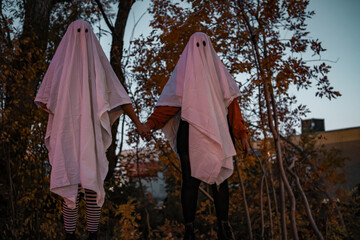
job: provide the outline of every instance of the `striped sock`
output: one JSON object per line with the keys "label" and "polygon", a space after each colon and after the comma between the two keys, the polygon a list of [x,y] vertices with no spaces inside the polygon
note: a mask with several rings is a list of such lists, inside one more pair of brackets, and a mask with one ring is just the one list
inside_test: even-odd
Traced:
{"label": "striped sock", "polygon": [[88,232],[97,232],[99,223],[101,211],[101,207],[99,207],[96,203],[96,196],[97,196],[96,192],[93,191],[88,189],[85,189],[85,193],[86,205],[87,222]]}
{"label": "striped sock", "polygon": [[68,233],[74,233],[76,229],[77,217],[78,213],[79,197],[79,192],[78,192],[75,209],[70,209],[67,205],[65,201],[63,201],[63,215],[65,230]]}

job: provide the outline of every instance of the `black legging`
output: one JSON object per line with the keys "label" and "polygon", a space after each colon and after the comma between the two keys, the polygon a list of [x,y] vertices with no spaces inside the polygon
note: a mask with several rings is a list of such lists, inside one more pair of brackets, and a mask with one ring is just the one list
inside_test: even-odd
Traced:
{"label": "black legging", "polygon": [[[191,172],[189,154],[189,126],[188,122],[181,120],[177,135],[177,150],[179,154],[181,164],[182,174],[182,179],[181,200],[183,212],[185,223],[193,222],[195,217],[197,203],[198,189],[201,181],[191,176]],[[211,185],[215,206],[217,218],[220,222],[221,220],[228,221],[229,199],[229,194],[228,183],[226,179],[224,182],[220,184],[219,188],[217,188],[216,184]]]}

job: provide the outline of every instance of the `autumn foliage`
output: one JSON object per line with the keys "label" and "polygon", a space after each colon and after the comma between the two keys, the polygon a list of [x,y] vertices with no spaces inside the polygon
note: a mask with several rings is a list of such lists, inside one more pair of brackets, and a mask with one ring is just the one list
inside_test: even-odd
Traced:
{"label": "autumn foliage", "polygon": [[[307,22],[315,13],[308,9],[309,0],[262,0],[210,1],[190,0],[186,1],[152,0],[149,12],[153,18],[150,23],[152,30],[148,36],[141,36],[130,43],[130,49],[122,51],[123,35],[128,13],[135,1],[112,1],[67,1],[45,0],[14,1],[0,0],[0,42],[1,46],[0,75],[0,154],[2,174],[0,178],[0,200],[1,206],[0,235],[7,239],[62,239],[63,233],[60,198],[49,192],[49,173],[51,168],[43,141],[46,127],[47,115],[36,108],[33,102],[37,89],[59,42],[70,22],[80,18],[86,19],[96,27],[101,19],[107,19],[108,34],[113,36],[111,62],[119,77],[128,90],[136,109],[143,120],[150,115],[190,36],[195,32],[201,31],[209,35],[218,54],[236,80],[242,95],[239,100],[249,131],[250,141],[257,143],[250,157],[243,159],[239,148],[236,164],[237,168],[230,180],[230,221],[238,239],[355,239],[359,234],[359,190],[349,193],[342,190],[341,185],[345,180],[343,174],[338,174],[346,159],[334,149],[330,150],[316,144],[316,138],[305,134],[298,145],[293,144],[290,137],[294,134],[301,118],[310,110],[296,99],[296,89],[317,88],[316,96],[332,100],[342,95],[331,86],[327,75],[332,67],[319,57],[325,50],[319,39],[311,39],[307,27]],[[99,239],[181,239],[184,227],[182,221],[180,198],[181,179],[179,161],[160,132],[155,133],[152,140],[147,143],[141,142],[133,126],[129,124],[126,118],[121,118],[113,130],[114,139],[112,147],[108,153],[111,169],[106,185],[107,197],[102,213]],[[164,175],[167,196],[163,206],[159,207],[143,183],[152,179],[141,179],[140,174],[126,177],[114,169],[117,163],[126,170],[145,165],[141,162],[149,159],[159,161],[159,169]],[[216,239],[216,219],[209,187],[203,183],[199,197],[196,219],[196,236],[200,239]],[[124,138],[133,151],[126,156],[116,149],[123,149]],[[82,235],[87,231],[83,221],[78,222],[77,234]],[[80,205],[80,221],[85,218],[84,206]]]}

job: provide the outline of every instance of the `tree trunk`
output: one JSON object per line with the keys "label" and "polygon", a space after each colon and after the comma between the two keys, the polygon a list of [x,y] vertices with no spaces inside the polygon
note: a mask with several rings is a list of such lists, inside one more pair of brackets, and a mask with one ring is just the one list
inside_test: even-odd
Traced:
{"label": "tree trunk", "polygon": [[[267,198],[269,215],[270,227],[270,239],[272,239],[273,235],[273,224],[272,209],[271,200],[268,183],[266,175],[266,170],[262,161],[256,155],[256,157],[260,164],[261,168],[263,172],[263,177],[261,184],[261,189],[263,188],[263,180],[265,183],[266,192]],[[260,194],[261,200],[260,199],[261,204],[263,202],[262,197],[262,195],[261,196]],[[264,234],[262,229],[262,236],[264,239]],[[261,190],[261,194],[262,194],[263,191],[264,190]],[[263,218],[262,220],[262,226],[263,224]],[[252,145],[251,148],[253,151]],[[273,198],[276,199],[276,198],[277,197]],[[275,191],[274,194],[275,196]],[[266,161],[265,159],[264,161]],[[261,211],[263,211],[262,209]],[[262,214],[263,216],[263,213]],[[263,230],[263,227],[262,228]]]}
{"label": "tree trunk", "polygon": [[45,51],[47,43],[49,26],[50,14],[55,2],[54,0],[32,0],[23,2],[25,2],[24,9],[25,7],[25,16],[22,35],[21,36],[21,40],[22,40],[28,37],[32,38],[33,37],[35,38],[31,44],[36,46],[41,49]]}
{"label": "tree trunk", "polygon": [[283,163],[283,159],[280,141],[277,120],[278,122],[277,116],[277,112],[275,103],[273,98],[270,93],[269,88],[269,84],[264,78],[263,80],[265,97],[268,115],[269,121],[269,125],[273,136],[278,165],[281,178],[290,199],[290,218],[293,237],[296,240],[298,240],[298,236],[295,212],[296,214],[296,200],[289,183],[284,169]]}
{"label": "tree trunk", "polygon": [[285,195],[285,191],[283,181],[281,177],[279,177],[280,198],[280,206],[281,224],[281,228],[282,240],[286,240],[287,238],[287,233],[286,216],[286,206]]}
{"label": "tree trunk", "polygon": [[253,238],[252,227],[251,220],[249,212],[249,210],[246,197],[245,189],[239,168],[237,158],[237,156],[234,157],[235,162],[235,166],[239,181],[240,185],[240,190],[242,193],[244,207],[247,219],[248,230],[249,234],[249,239],[252,240]]}
{"label": "tree trunk", "polygon": [[295,182],[298,189],[302,197],[305,209],[309,220],[310,224],[318,238],[318,239],[323,240],[325,239],[319,230],[312,215],[309,203],[308,202],[307,198],[303,189],[301,185],[299,177],[289,168],[288,169],[289,173],[295,178]]}
{"label": "tree trunk", "polygon": [[[112,31],[112,44],[110,54],[110,62],[114,71],[122,84],[127,91],[127,88],[121,62],[123,53],[123,42],[124,34],[128,16],[132,6],[136,0],[122,0],[119,1],[117,17],[116,18],[115,25],[113,28],[109,27]],[[107,158],[109,162],[109,170],[107,176],[108,180],[112,178],[117,161],[117,157],[116,150],[117,146],[116,141],[116,137],[118,130],[119,123],[119,119],[112,125],[112,143],[107,152]],[[96,2],[99,4],[99,1]]]}
{"label": "tree trunk", "polygon": [[[14,174],[18,165],[25,159],[29,136],[25,134],[30,128],[33,122],[33,118],[35,106],[33,102],[35,95],[37,86],[40,80],[39,78],[42,72],[39,68],[34,67],[42,58],[42,53],[45,52],[47,45],[50,16],[53,6],[53,0],[29,0],[24,2],[24,20],[22,28],[23,30],[19,38],[20,46],[21,51],[19,55],[14,56],[14,60],[6,60],[6,63],[15,74],[10,74],[4,85],[4,90],[1,101],[1,127],[3,135],[0,140],[0,145],[3,149],[0,153],[0,157],[6,164],[6,173],[2,178],[1,182],[5,181],[8,186],[10,216],[12,217],[11,228],[16,229],[16,221],[21,220],[16,217],[16,181]],[[1,17],[5,25],[7,20],[1,11]],[[7,32],[7,44],[11,44],[10,36]],[[26,74],[31,71],[31,75]]]}
{"label": "tree trunk", "polygon": [[273,227],[273,221],[272,210],[271,199],[270,195],[269,188],[266,176],[265,177],[265,184],[267,197],[268,205],[269,214],[270,228],[270,239],[274,238],[273,237],[274,232]]}
{"label": "tree trunk", "polygon": [[260,204],[261,220],[261,239],[265,239],[264,236],[264,231],[265,233],[264,228],[265,228],[264,225],[264,216],[263,203],[264,205],[263,200],[263,189],[265,177],[265,176],[264,172],[261,179],[260,194]]}

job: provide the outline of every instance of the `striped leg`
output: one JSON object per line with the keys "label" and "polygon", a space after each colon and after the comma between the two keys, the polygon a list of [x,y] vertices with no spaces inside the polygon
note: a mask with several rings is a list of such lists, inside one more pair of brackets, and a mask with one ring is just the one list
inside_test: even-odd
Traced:
{"label": "striped leg", "polygon": [[96,196],[97,196],[96,192],[93,191],[88,189],[85,189],[86,209],[87,218],[87,222],[88,232],[97,232],[100,218],[101,211],[101,207],[97,206],[96,201]]}
{"label": "striped leg", "polygon": [[79,197],[80,194],[78,190],[77,200],[76,201],[76,205],[75,209],[70,209],[67,205],[65,201],[63,201],[63,215],[65,230],[66,232],[71,234],[75,232],[76,228],[77,218],[78,213]]}

